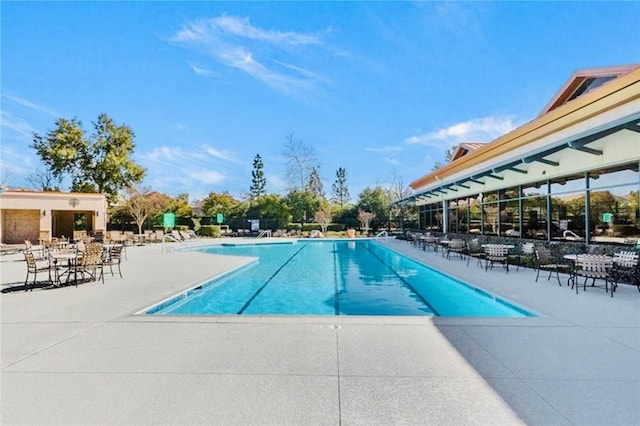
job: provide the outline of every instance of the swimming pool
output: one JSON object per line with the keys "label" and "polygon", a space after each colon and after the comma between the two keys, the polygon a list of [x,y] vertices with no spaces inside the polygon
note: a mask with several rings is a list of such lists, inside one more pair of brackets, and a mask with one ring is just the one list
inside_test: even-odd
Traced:
{"label": "swimming pool", "polygon": [[397,253],[371,240],[355,240],[311,241],[302,240],[297,242],[264,244],[222,244],[198,249],[207,253],[256,257],[256,261],[229,274],[191,289],[147,309],[143,313],[164,315],[261,314],[288,315],[401,315],[511,317],[534,316],[530,312]]}

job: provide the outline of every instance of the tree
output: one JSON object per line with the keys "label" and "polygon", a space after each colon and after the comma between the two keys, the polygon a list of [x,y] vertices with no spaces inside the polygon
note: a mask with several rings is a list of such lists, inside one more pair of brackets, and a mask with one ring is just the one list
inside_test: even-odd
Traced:
{"label": "tree", "polygon": [[371,221],[375,218],[375,214],[373,213],[360,210],[358,214],[358,219],[366,233],[368,233],[370,226]]}
{"label": "tree", "polygon": [[391,204],[390,205],[391,216],[396,217],[398,221],[398,225],[400,229],[404,229],[404,224],[407,214],[415,213],[415,205],[409,205],[405,203],[394,203],[409,196],[412,192],[409,188],[404,186],[403,182],[398,180],[395,174],[393,181],[388,189],[388,198]]}
{"label": "tree", "polygon": [[148,188],[137,189],[132,187],[127,190],[128,194],[126,205],[131,215],[138,226],[139,233],[141,234],[144,223],[148,218],[161,212],[170,204],[171,198],[163,194],[157,192],[153,192]]}
{"label": "tree", "polygon": [[317,167],[312,167],[309,174],[309,178],[307,184],[307,190],[317,197],[320,198],[324,198],[324,192],[323,185],[320,179]]}
{"label": "tree", "polygon": [[253,202],[247,213],[248,217],[267,219],[274,220],[276,228],[285,228],[289,222],[290,216],[289,208],[279,195],[275,194],[260,196]]}
{"label": "tree", "polygon": [[328,225],[332,222],[332,213],[331,206],[325,200],[316,212],[315,215],[315,220],[321,227],[323,234],[327,232]]}
{"label": "tree", "polygon": [[346,183],[347,179],[346,171],[343,167],[339,167],[336,172],[336,179],[332,187],[333,197],[333,201],[341,208],[345,206],[349,201],[349,191]]}
{"label": "tree", "polygon": [[33,189],[43,191],[59,191],[60,189],[61,179],[55,176],[50,169],[41,169],[35,171],[27,176],[26,179],[32,187]]}
{"label": "tree", "polygon": [[439,160],[435,161],[431,171],[433,171],[437,170],[445,165],[450,162],[452,158],[455,151],[456,147],[451,147],[445,151],[445,156],[444,163],[440,162]]}
{"label": "tree", "polygon": [[167,207],[167,211],[174,213],[178,217],[188,217],[193,215],[193,210],[189,203],[189,194],[187,193],[177,194],[177,197],[173,198]]}
{"label": "tree", "polygon": [[311,218],[320,206],[320,200],[309,191],[293,190],[286,197],[285,201],[291,213],[293,221],[302,223],[306,222],[307,218]]}
{"label": "tree", "polygon": [[367,187],[363,191],[359,196],[359,201],[357,205],[358,210],[360,210],[373,213],[374,217],[372,221],[372,228],[377,229],[379,225],[384,224],[389,217],[389,201],[388,194],[384,189],[379,186],[372,189]]}
{"label": "tree", "polygon": [[302,190],[305,186],[305,181],[311,169],[317,163],[314,149],[300,141],[294,139],[293,135],[289,135],[283,153],[286,160],[286,178],[292,190]]}
{"label": "tree", "polygon": [[229,192],[219,193],[211,192],[202,202],[202,211],[205,216],[215,216],[219,213],[221,213],[228,217],[231,216],[238,208],[241,203],[228,193]]}
{"label": "tree", "polygon": [[94,133],[87,137],[80,121],[75,118],[68,120],[61,117],[56,123],[56,128],[44,136],[34,133],[32,146],[54,176],[61,179],[68,175],[71,179],[71,189],[105,193],[110,203],[115,202],[120,190],[132,187],[143,180],[145,172],[143,167],[133,162],[130,157],[135,147],[133,130],[125,125],[118,126],[105,114],[101,114],[93,124]]}
{"label": "tree", "polygon": [[252,182],[250,189],[250,198],[256,198],[266,194],[265,188],[266,184],[266,179],[264,175],[263,167],[263,163],[260,155],[258,153],[253,161]]}

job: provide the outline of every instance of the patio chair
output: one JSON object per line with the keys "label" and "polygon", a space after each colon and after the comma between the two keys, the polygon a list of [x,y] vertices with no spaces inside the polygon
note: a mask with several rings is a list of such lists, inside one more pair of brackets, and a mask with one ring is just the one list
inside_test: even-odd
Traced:
{"label": "patio chair", "polygon": [[467,244],[466,252],[467,256],[467,266],[468,266],[471,258],[477,259],[476,264],[482,267],[482,262],[486,257],[484,248],[481,245],[477,239],[471,239]]}
{"label": "patio chair", "polygon": [[575,285],[576,293],[578,295],[578,277],[584,277],[583,291],[586,291],[586,284],[589,279],[592,279],[592,287],[596,287],[595,283],[596,279],[604,280],[604,286],[607,293],[609,292],[609,283],[611,280],[611,296],[612,298],[615,286],[615,280],[612,272],[613,260],[611,257],[603,255],[577,255],[576,268],[572,277],[572,290]]}
{"label": "patio chair", "polygon": [[553,272],[555,271],[559,286],[562,286],[559,276],[559,271],[570,273],[571,269],[571,265],[557,262],[557,260],[553,258],[548,248],[541,246],[535,248],[535,258],[536,262],[535,267],[537,272],[535,281],[537,282],[541,270],[548,270],[549,274],[547,280],[549,281]]}
{"label": "patio chair", "polygon": [[[87,245],[86,250],[78,258],[75,265],[76,288],[78,283],[77,276],[80,275],[84,280],[87,276],[89,280],[94,281],[101,279],[104,284],[104,278],[102,262],[103,260],[103,251],[102,244],[98,243],[92,243]],[[100,275],[97,274],[99,270]]]}
{"label": "patio chair", "polygon": [[613,269],[612,273],[614,277],[614,284],[615,282],[614,292],[617,288],[618,282],[627,282],[637,286],[639,292],[640,290],[640,282],[639,253],[632,251],[622,251],[614,253],[613,262]]}
{"label": "patio chair", "polygon": [[446,248],[446,257],[450,260],[451,253],[457,254],[462,260],[465,253],[466,249],[466,244],[464,240],[460,239],[454,239],[449,242]]}
{"label": "patio chair", "polygon": [[503,264],[508,274],[509,270],[509,256],[508,249],[505,245],[497,244],[488,244],[485,248],[485,271],[488,271],[488,269],[492,269],[494,264],[497,263]]}
{"label": "patio chair", "polygon": [[45,252],[46,250],[44,246],[40,245],[33,245],[31,241],[30,240],[26,240],[24,241],[25,247],[25,251],[33,253],[33,254],[36,259],[37,260],[41,260],[45,259]]}
{"label": "patio chair", "polygon": [[122,258],[123,245],[115,245],[106,250],[105,251],[102,260],[102,268],[109,266],[110,271],[112,276],[114,276],[113,266],[117,265],[118,271],[121,279],[122,277],[121,268],[120,266]]}
{"label": "patio chair", "polygon": [[528,265],[535,265],[535,246],[533,242],[527,242],[522,245],[520,253],[511,256],[517,263],[517,267],[516,271],[518,271],[520,266],[526,267]]}
{"label": "patio chair", "polygon": [[[39,265],[32,251],[24,251],[25,260],[27,265],[27,274],[24,285],[25,291],[29,290],[33,290],[34,285],[35,287],[38,272],[47,272],[48,276],[47,283],[53,283],[50,270],[49,262],[47,261],[46,265],[41,263]],[[33,274],[33,281],[29,288],[28,284],[30,274]]]}
{"label": "patio chair", "polygon": [[428,246],[432,248],[434,252],[438,252],[438,238],[432,235],[427,235],[420,238],[420,242],[423,246],[423,251],[425,251]]}

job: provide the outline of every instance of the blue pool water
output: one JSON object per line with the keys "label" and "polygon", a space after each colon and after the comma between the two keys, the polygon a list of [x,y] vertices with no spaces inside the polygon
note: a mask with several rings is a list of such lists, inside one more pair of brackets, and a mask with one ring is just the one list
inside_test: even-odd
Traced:
{"label": "blue pool water", "polygon": [[200,315],[207,314],[362,315],[417,315],[507,317],[532,316],[529,312],[399,254],[377,243],[367,240],[357,241],[302,241],[286,244],[218,245],[199,250],[209,253],[257,257],[257,261],[230,274],[197,287],[147,310],[149,314]]}

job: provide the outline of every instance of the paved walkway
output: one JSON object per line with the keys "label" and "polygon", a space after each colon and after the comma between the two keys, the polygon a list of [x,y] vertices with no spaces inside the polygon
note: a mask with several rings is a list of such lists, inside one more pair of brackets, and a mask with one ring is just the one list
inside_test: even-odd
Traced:
{"label": "paved walkway", "polygon": [[133,316],[138,310],[250,260],[191,252],[162,254],[160,245],[130,247],[122,267],[124,279],[107,275],[105,284],[91,283],[57,289],[37,289],[32,292],[10,291],[23,283],[26,266],[20,255],[0,256],[2,281],[0,338],[2,359],[0,423],[41,425],[144,424],[366,425],[411,424],[490,425],[640,425],[640,294],[634,286],[620,286],[613,299],[598,288],[576,293],[543,278],[537,284],[532,270],[486,272],[461,260],[444,260],[439,254],[419,251],[405,242],[388,240],[389,246],[540,313],[540,317],[508,319],[403,317],[314,317],[246,316],[182,317]]}

